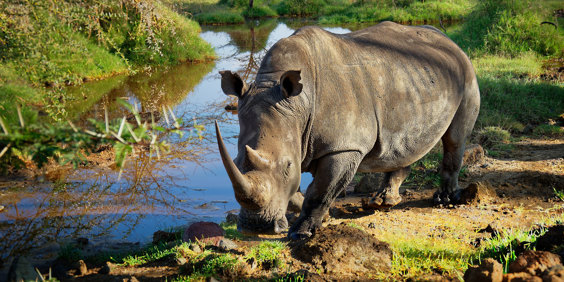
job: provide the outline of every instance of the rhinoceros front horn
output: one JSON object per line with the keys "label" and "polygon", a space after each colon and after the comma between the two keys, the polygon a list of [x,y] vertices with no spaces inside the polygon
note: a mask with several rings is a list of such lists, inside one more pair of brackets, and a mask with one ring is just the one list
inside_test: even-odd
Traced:
{"label": "rhinoceros front horn", "polygon": [[236,195],[248,199],[251,194],[251,186],[247,178],[242,174],[234,163],[227,150],[223,141],[219,127],[217,121],[215,121],[216,135],[219,149],[223,164],[233,185],[234,190]]}

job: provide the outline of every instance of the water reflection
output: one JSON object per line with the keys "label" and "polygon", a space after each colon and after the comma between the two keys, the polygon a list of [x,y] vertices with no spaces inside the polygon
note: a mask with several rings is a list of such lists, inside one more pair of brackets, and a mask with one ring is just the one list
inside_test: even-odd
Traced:
{"label": "water reflection", "polygon": [[[213,45],[219,58],[215,63],[183,64],[172,67],[147,69],[132,76],[119,76],[69,89],[73,97],[66,108],[73,120],[84,120],[92,117],[103,118],[107,106],[111,118],[119,118],[124,115],[123,109],[115,102],[117,98],[125,98],[140,105],[141,112],[158,111],[164,106],[171,106],[176,114],[189,122],[193,120],[207,127],[202,139],[169,138],[171,153],[158,160],[149,157],[149,151],[139,149],[135,160],[129,160],[121,179],[117,182],[117,172],[112,165],[101,165],[94,169],[67,170],[53,183],[38,183],[27,181],[0,180],[0,205],[6,206],[4,212],[0,212],[0,265],[9,257],[19,253],[24,253],[48,242],[63,242],[69,238],[86,237],[93,241],[111,238],[135,241],[148,241],[154,231],[200,220],[222,221],[226,212],[238,208],[229,180],[218,157],[212,125],[214,120],[219,120],[231,155],[236,155],[236,138],[239,130],[237,116],[226,113],[222,108],[231,101],[221,91],[219,70],[235,70],[248,81],[253,80],[261,60],[267,50],[280,39],[291,35],[296,29],[310,23],[297,20],[281,21],[270,20],[252,22],[237,26],[204,26],[201,36]],[[344,27],[326,27],[330,32],[344,33],[364,27],[364,24]],[[301,186],[306,188],[311,180],[311,175],[303,174]]]}

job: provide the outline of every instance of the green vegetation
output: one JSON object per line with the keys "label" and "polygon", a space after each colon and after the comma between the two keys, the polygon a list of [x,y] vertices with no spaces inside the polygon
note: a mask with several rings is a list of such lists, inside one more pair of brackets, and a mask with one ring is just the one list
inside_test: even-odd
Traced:
{"label": "green vegetation", "polygon": [[[0,105],[7,123],[15,123],[14,115],[15,103],[21,103],[27,106],[42,104],[47,107],[43,108],[53,117],[58,118],[64,117],[64,111],[60,105],[65,103],[65,90],[62,86],[81,84],[83,80],[97,79],[133,70],[138,66],[149,64],[171,64],[181,61],[193,61],[204,60],[214,55],[211,47],[199,37],[200,28],[197,23],[177,14],[158,1],[139,1],[127,0],[118,2],[106,0],[102,1],[60,1],[56,5],[48,1],[3,1],[0,5]],[[32,110],[24,107],[29,116],[33,115]]]}
{"label": "green vegetation", "polygon": [[282,16],[287,17],[312,17],[318,19],[321,24],[328,24],[374,22],[385,20],[408,23],[421,22],[436,22],[440,19],[447,21],[461,20],[476,3],[472,0],[452,0],[446,1],[432,0],[428,1],[406,0],[399,1],[391,0],[378,1],[362,0],[355,1],[341,0],[255,0],[251,9],[248,0],[199,0],[195,1],[181,0],[168,0],[169,5],[184,13],[193,15],[198,22],[208,24],[230,24],[242,22],[243,18],[257,18]]}
{"label": "green vegetation", "polygon": [[258,246],[252,247],[246,257],[246,260],[253,259],[257,262],[260,267],[267,269],[280,267],[283,264],[279,257],[282,251],[286,248],[286,244],[279,241],[262,241]]}

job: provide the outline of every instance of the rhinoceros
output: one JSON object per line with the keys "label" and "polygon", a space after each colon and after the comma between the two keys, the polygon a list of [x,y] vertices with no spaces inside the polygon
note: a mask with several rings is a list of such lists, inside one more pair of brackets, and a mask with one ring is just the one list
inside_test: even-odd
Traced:
{"label": "rhinoceros", "polygon": [[[225,94],[238,97],[238,113],[240,128],[237,157],[233,161],[227,152],[216,123],[218,144],[222,160],[233,186],[236,199],[241,205],[237,227],[244,232],[264,233],[281,232],[289,227],[285,215],[288,209],[302,211],[287,233],[292,240],[308,237],[321,225],[322,219],[334,201],[357,172],[385,172],[384,182],[379,193],[369,199],[369,205],[376,207],[388,207],[400,203],[399,187],[410,171],[410,165],[421,158],[442,139],[444,153],[440,173],[442,179],[440,187],[433,197],[435,204],[448,204],[459,199],[458,173],[461,167],[466,138],[471,132],[479,112],[480,98],[477,80],[470,60],[458,46],[436,28],[429,26],[406,26],[390,22],[383,22],[371,27],[343,35],[334,34],[317,27],[303,27],[289,37],[278,41],[265,55],[254,82],[247,84],[238,74],[228,71],[221,71],[221,88]],[[301,172],[312,172],[313,180],[303,196],[299,189]]]}

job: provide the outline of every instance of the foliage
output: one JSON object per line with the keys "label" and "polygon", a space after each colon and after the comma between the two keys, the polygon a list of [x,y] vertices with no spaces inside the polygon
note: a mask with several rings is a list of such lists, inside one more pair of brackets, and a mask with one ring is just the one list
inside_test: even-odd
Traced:
{"label": "foliage", "polygon": [[244,22],[244,18],[240,14],[232,12],[226,11],[214,11],[208,12],[198,14],[194,17],[199,23],[206,24],[235,24]]}
{"label": "foliage", "polygon": [[[209,44],[198,36],[200,29],[197,23],[175,13],[158,1],[136,0],[99,0],[77,1],[67,0],[59,1],[55,4],[51,1],[24,1],[11,0],[0,2],[0,107],[14,112],[13,97],[17,97],[26,105],[45,105],[45,112],[58,121],[65,116],[64,105],[66,99],[64,86],[80,84],[85,80],[104,78],[112,75],[132,71],[137,65],[154,64],[171,64],[180,61],[203,60],[212,56],[213,51]],[[34,111],[29,106],[26,111]]]}
{"label": "foliage", "polygon": [[480,257],[478,259],[491,257],[500,262],[504,267],[504,272],[507,272],[509,264],[517,258],[517,254],[516,252],[519,248],[523,250],[533,249],[535,240],[546,232],[545,227],[528,231],[518,230],[504,230],[500,233],[494,234],[494,236],[485,240],[482,244],[482,250],[479,254]]}
{"label": "foliage", "polygon": [[126,256],[122,259],[122,264],[126,266],[135,266],[144,264],[149,262],[153,262],[161,259],[165,257],[175,255],[177,247],[170,248],[164,243],[159,243],[159,244],[151,246],[137,254],[130,255]]}
{"label": "foliage", "polygon": [[247,18],[259,18],[270,17],[274,17],[278,16],[278,14],[268,6],[264,6],[260,5],[262,6],[253,6],[253,8],[247,9],[243,11],[242,15]]}
{"label": "foliage", "polygon": [[229,223],[223,222],[219,224],[225,232],[225,237],[231,239],[242,239],[246,236],[245,235],[238,231],[237,228],[236,223]]}
{"label": "foliage", "polygon": [[[182,126],[182,120],[176,118],[169,108],[174,128],[168,129],[155,124],[153,119],[150,127],[146,122],[142,123],[138,112],[134,107],[120,100],[123,106],[131,112],[137,123],[133,125],[127,121],[125,117],[120,120],[109,121],[106,117],[105,123],[91,119],[89,120],[95,131],[84,129],[79,129],[69,121],[68,124],[58,123],[54,124],[46,123],[37,123],[27,124],[26,120],[20,116],[20,126],[7,126],[0,115],[0,122],[2,129],[0,136],[0,145],[3,150],[0,156],[8,159],[0,164],[1,173],[5,173],[11,169],[18,169],[24,167],[30,168],[34,167],[41,168],[51,160],[63,165],[70,162],[76,167],[86,162],[85,154],[89,154],[101,145],[106,144],[112,145],[115,152],[115,161],[118,167],[122,166],[127,156],[134,152],[136,145],[148,146],[152,156],[153,152],[160,158],[160,151],[165,151],[169,148],[165,141],[157,142],[158,138],[170,133],[178,134],[182,139],[184,129],[195,129],[199,136],[203,127],[197,124]],[[168,122],[168,113],[164,111],[165,118]],[[16,112],[21,113],[19,105]]]}
{"label": "foliage", "polygon": [[564,136],[564,130],[561,126],[548,124],[541,124],[534,129],[533,132],[534,135],[546,136],[555,137],[560,137]]}
{"label": "foliage", "polygon": [[564,37],[552,26],[539,24],[543,21],[551,21],[553,11],[542,7],[539,3],[529,0],[522,1],[504,0],[481,0],[476,7],[465,20],[460,31],[452,34],[452,38],[464,49],[472,53],[476,52],[480,54],[488,53],[514,57],[526,52],[531,51],[543,56],[552,55],[560,55],[564,46]]}
{"label": "foliage", "polygon": [[281,266],[282,262],[279,258],[282,251],[286,248],[286,244],[279,241],[263,241],[258,246],[252,247],[246,257],[247,260],[251,259],[251,258],[256,260],[259,266],[266,268],[276,267],[276,268]]}

